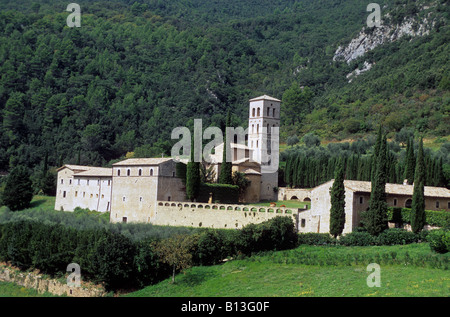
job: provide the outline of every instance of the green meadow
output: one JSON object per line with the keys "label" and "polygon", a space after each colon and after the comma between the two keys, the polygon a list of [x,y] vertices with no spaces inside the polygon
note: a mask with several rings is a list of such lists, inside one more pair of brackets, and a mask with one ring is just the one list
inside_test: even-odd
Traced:
{"label": "green meadow", "polygon": [[[193,267],[176,276],[174,285],[169,278],[157,284],[126,295],[136,297],[302,297],[306,296],[313,297],[444,297],[450,296],[450,272],[448,268],[449,255],[438,255],[431,252],[428,243],[403,246],[340,247],[334,246],[301,246],[293,250],[270,252],[239,260],[234,260],[215,266]],[[368,287],[367,280],[372,271],[367,271],[367,265],[377,260],[380,265],[380,287]]]}

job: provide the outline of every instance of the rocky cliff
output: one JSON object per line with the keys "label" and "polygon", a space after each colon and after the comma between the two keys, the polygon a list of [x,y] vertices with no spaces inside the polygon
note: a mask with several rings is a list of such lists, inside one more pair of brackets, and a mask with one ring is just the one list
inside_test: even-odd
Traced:
{"label": "rocky cliff", "polygon": [[[334,61],[344,61],[349,63],[361,56],[381,45],[396,41],[405,36],[410,36],[412,37],[428,35],[435,23],[432,18],[432,13],[428,13],[426,17],[420,19],[418,15],[411,17],[405,18],[401,24],[393,25],[388,23],[384,24],[383,23],[390,20],[389,13],[382,18],[382,24],[378,27],[368,28],[364,27],[359,33],[358,36],[351,40],[347,46],[339,46],[336,51],[333,58]],[[427,6],[421,10],[429,9]]]}

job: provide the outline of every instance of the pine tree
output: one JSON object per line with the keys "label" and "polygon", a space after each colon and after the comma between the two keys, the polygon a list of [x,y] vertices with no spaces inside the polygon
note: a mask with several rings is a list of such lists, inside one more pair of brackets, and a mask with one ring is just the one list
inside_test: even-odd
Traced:
{"label": "pine tree", "polygon": [[412,200],[411,219],[411,227],[413,232],[416,233],[420,232],[423,228],[425,224],[425,202],[424,193],[425,171],[425,164],[423,150],[423,139],[421,138],[419,145],[416,167],[415,172],[414,184],[414,188]]}
{"label": "pine tree", "polygon": [[409,185],[413,184],[414,180],[415,167],[416,163],[415,162],[414,145],[414,141],[413,139],[409,139],[407,145],[406,152],[405,173],[404,177],[408,182]]}
{"label": "pine tree", "polygon": [[191,158],[187,165],[186,176],[186,193],[189,200],[193,201],[197,198],[199,191],[201,183],[200,170],[200,163],[194,161],[194,147],[193,145],[194,143],[192,138],[191,154]]}
{"label": "pine tree", "polygon": [[363,222],[369,233],[376,236],[388,228],[387,212],[386,193],[385,194],[386,176],[386,135],[380,138],[381,142],[376,160],[376,164],[375,173],[372,173],[372,184],[371,193],[368,211],[363,215]]}
{"label": "pine tree", "polygon": [[30,175],[26,167],[20,166],[14,168],[8,176],[6,181],[6,185],[2,195],[2,203],[13,211],[20,210],[24,209],[29,207],[33,197],[33,193],[32,182],[30,178]]}
{"label": "pine tree", "polygon": [[335,179],[332,187],[330,190],[331,201],[330,218],[330,234],[336,238],[337,236],[342,234],[344,228],[345,222],[345,199],[344,176],[344,167],[343,160],[339,160],[336,171],[335,175]]}
{"label": "pine tree", "polygon": [[[220,167],[219,182],[219,183],[224,184],[232,184],[232,161],[228,162],[227,159],[227,148],[228,144],[231,144],[231,140],[230,142],[225,132],[225,137],[223,145],[223,154],[222,163]],[[226,127],[230,127],[231,125],[231,120],[230,113],[228,110],[226,122]]]}

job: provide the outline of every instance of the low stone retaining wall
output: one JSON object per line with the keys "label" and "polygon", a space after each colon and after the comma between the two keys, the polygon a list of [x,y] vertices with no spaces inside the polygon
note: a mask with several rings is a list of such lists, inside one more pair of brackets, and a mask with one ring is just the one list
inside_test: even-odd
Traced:
{"label": "low stone retaining wall", "polygon": [[156,214],[154,218],[151,222],[156,225],[188,226],[212,228],[235,229],[239,229],[251,223],[258,223],[263,222],[278,216],[287,216],[292,218],[297,230],[298,216],[299,210],[296,208],[259,206],[249,205],[225,204],[193,203],[186,202],[158,201]]}
{"label": "low stone retaining wall", "polygon": [[79,287],[72,287],[55,279],[48,279],[37,273],[33,272],[23,272],[16,268],[10,266],[4,263],[0,263],[0,281],[11,282],[24,287],[36,289],[40,294],[47,292],[58,296],[83,297],[102,297],[107,294],[105,290],[99,286],[87,285],[82,285]]}

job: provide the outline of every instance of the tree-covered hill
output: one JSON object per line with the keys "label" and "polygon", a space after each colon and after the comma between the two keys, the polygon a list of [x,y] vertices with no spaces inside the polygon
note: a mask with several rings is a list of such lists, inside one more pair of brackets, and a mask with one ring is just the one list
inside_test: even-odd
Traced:
{"label": "tree-covered hill", "polygon": [[[353,0],[255,0],[249,1],[227,0],[148,0],[78,1],[81,7],[81,28],[69,28],[66,24],[68,2],[59,0],[10,1],[2,0],[0,4],[0,170],[5,171],[18,164],[34,167],[41,165],[47,152],[49,165],[57,166],[66,163],[104,165],[132,151],[138,156],[158,156],[169,153],[173,142],[170,138],[172,129],[178,126],[192,127],[194,118],[202,118],[204,129],[209,125],[224,127],[227,109],[233,113],[233,125],[247,126],[248,99],[264,93],[283,99],[282,140],[293,134],[301,135],[313,131],[325,138],[359,137],[373,132],[381,122],[394,134],[405,126],[430,136],[449,136],[449,117],[450,98],[448,6],[445,1],[425,1],[385,0],[380,2],[384,15],[390,13],[386,23],[396,24],[409,17],[420,17],[426,12],[428,19],[434,21],[428,35],[404,38],[378,47],[350,63],[333,60],[337,47],[348,44],[366,25],[368,2]],[[370,70],[348,82],[347,74],[362,67],[367,60],[372,66]]]}

